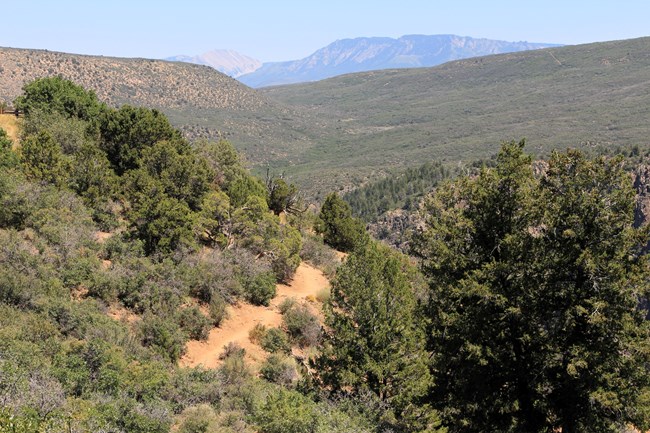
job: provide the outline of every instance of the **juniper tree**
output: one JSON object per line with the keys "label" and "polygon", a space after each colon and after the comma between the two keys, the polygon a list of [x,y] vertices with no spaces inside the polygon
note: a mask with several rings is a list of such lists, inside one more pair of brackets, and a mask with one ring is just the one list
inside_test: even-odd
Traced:
{"label": "juniper tree", "polygon": [[647,241],[646,231],[632,228],[634,200],[630,179],[618,160],[589,160],[578,152],[554,153],[542,178],[533,177],[531,158],[523,153],[523,142],[504,144],[494,169],[484,168],[477,177],[460,179],[441,187],[425,207],[427,215],[426,228],[414,244],[430,283],[428,341],[436,387],[430,399],[441,411],[451,431],[564,431],[616,431],[627,424],[648,429],[648,393],[649,329],[637,307],[647,275],[644,257],[639,253]]}

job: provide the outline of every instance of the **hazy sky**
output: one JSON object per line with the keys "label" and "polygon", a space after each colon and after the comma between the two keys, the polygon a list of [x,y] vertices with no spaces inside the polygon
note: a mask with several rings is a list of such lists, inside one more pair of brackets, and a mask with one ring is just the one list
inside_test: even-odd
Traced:
{"label": "hazy sky", "polygon": [[198,54],[217,48],[232,49],[264,61],[292,60],[302,58],[335,40],[363,36],[382,36],[397,37],[407,34],[449,34],[505,40],[572,44],[650,36],[650,0],[589,1],[573,0],[464,1],[460,0],[370,0],[270,0],[266,1],[132,0],[4,0],[1,10],[0,31],[0,47],[37,48],[76,53],[114,56],[160,58],[178,54]]}

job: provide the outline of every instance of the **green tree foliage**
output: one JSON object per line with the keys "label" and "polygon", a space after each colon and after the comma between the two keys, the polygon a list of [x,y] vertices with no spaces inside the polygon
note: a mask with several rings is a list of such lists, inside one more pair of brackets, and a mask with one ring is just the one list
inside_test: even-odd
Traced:
{"label": "green tree foliage", "polygon": [[96,146],[97,133],[93,129],[92,122],[75,117],[70,117],[64,113],[54,112],[46,112],[38,110],[34,110],[25,116],[21,124],[21,135],[22,139],[43,132],[47,132],[60,147],[65,155],[73,155],[77,152],[85,145],[90,143]]}
{"label": "green tree foliage", "polygon": [[52,184],[59,185],[63,183],[66,170],[65,160],[62,153],[61,148],[54,140],[49,133],[43,131],[37,135],[29,137],[22,142],[21,147],[21,160],[25,173],[29,178]]}
{"label": "green tree foliage", "polygon": [[266,182],[267,190],[267,203],[269,208],[274,214],[279,215],[283,212],[289,214],[296,214],[304,212],[304,209],[301,209],[299,201],[298,189],[294,184],[290,184],[285,181],[282,176],[278,177],[271,177],[267,170],[267,178]]}
{"label": "green tree foliage", "polygon": [[99,102],[94,92],[86,90],[70,81],[57,76],[37,79],[23,86],[23,94],[15,99],[14,106],[27,115],[37,111],[48,113],[57,113],[87,121],[96,120],[100,113],[105,109],[105,105]]}
{"label": "green tree foliage", "polygon": [[204,196],[200,211],[198,216],[196,228],[200,240],[213,247],[219,246],[223,248],[229,246],[231,239],[231,222],[230,211],[231,209],[229,196],[222,191],[216,190],[212,190]]}
{"label": "green tree foliage", "polygon": [[402,208],[411,209],[413,205],[418,203],[422,197],[438,185],[441,181],[450,177],[452,172],[440,162],[430,161],[418,167],[406,169],[403,173],[393,175],[361,187],[345,194],[342,198],[350,204],[354,215],[367,222],[371,222],[387,211]]}
{"label": "green tree foliage", "polygon": [[257,412],[255,419],[261,430],[266,433],[309,433],[315,431],[318,423],[313,402],[310,401],[303,396],[295,392],[280,389],[267,397],[266,401]]}
{"label": "green tree foliage", "polygon": [[437,387],[430,397],[443,414],[452,431],[529,431],[600,432],[619,431],[630,423],[647,430],[648,363],[650,330],[636,306],[645,286],[647,263],[640,253],[648,238],[645,230],[633,230],[634,192],[619,160],[589,160],[576,151],[553,155],[542,178],[534,178],[530,158],[522,152],[524,143],[505,143],[493,169],[484,168],[476,178],[464,178],[440,188],[427,205],[427,227],[416,243],[415,251],[423,260],[423,270],[430,279],[428,342],[434,355],[432,367]]}
{"label": "green tree foliage", "polygon": [[352,217],[351,207],[335,193],[331,193],[326,198],[322,206],[315,225],[316,232],[323,235],[325,243],[335,248],[345,252],[350,251],[367,240],[368,236],[365,231],[364,224],[359,220]]}
{"label": "green tree foliage", "polygon": [[130,218],[133,223],[136,236],[144,242],[144,249],[147,254],[160,253],[168,255],[183,245],[190,246],[194,243],[193,220],[193,214],[185,202],[154,192],[155,184],[144,185],[148,187],[142,191],[152,193],[149,197],[142,196],[135,206],[130,214]]}
{"label": "green tree foliage", "polygon": [[124,105],[120,109],[105,111],[100,120],[100,147],[107,155],[117,174],[122,175],[127,171],[140,167],[140,155],[146,149],[161,141],[171,141],[179,148],[190,146],[182,138],[179,131],[173,128],[164,114],[157,110]]}
{"label": "green tree foliage", "polygon": [[408,275],[414,272],[406,260],[387,248],[373,242],[352,253],[338,270],[332,284],[330,301],[326,306],[324,346],[321,354],[316,363],[324,385],[334,390],[351,390],[357,395],[369,390],[389,408],[383,416],[384,422],[410,431],[435,430],[436,424],[435,412],[417,402],[427,394],[431,385],[423,334],[416,313],[416,297]]}
{"label": "green tree foliage", "polygon": [[182,142],[160,141],[141,152],[142,169],[152,178],[157,180],[166,195],[175,199],[183,201],[194,211],[198,210],[202,201],[204,194],[208,191],[211,181],[214,176],[204,160],[198,159],[188,146]]}

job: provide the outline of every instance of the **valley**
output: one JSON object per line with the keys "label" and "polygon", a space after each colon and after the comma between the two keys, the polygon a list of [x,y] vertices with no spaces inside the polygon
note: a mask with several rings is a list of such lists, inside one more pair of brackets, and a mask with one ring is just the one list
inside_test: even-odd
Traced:
{"label": "valley", "polygon": [[[452,167],[494,155],[502,141],[527,137],[530,151],[539,156],[548,155],[551,149],[575,147],[589,151],[604,148],[647,147],[650,73],[650,37],[505,54],[455,61],[431,68],[376,71],[346,75],[317,82],[252,90],[206,66],[137,59],[116,59],[26,50],[1,49],[0,56],[3,69],[0,75],[0,99],[10,101],[18,95],[22,83],[37,76],[62,74],[95,90],[100,98],[111,104],[145,104],[160,109],[191,138],[227,138],[243,153],[255,172],[263,174],[268,166],[275,173],[285,173],[309,198],[322,199],[329,189],[346,190],[434,159]],[[117,67],[125,70],[124,76],[115,73]]]}
{"label": "valley", "polygon": [[38,50],[0,48],[0,103],[15,105],[18,115],[0,114],[0,433],[212,433],[359,433],[604,432],[645,431],[650,428],[650,353],[648,228],[650,79],[650,37],[478,57],[427,68],[381,70],[344,75],[316,82],[252,89],[208,67],[180,62],[75,55]]}

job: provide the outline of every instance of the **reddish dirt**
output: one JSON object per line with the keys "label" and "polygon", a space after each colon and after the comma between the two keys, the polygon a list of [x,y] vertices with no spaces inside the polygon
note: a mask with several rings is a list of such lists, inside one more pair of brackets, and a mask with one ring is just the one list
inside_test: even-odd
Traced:
{"label": "reddish dirt", "polygon": [[131,324],[137,322],[140,318],[134,313],[121,306],[115,305],[110,305],[106,315],[117,321],[124,322]]}
{"label": "reddish dirt", "polygon": [[106,240],[112,236],[113,236],[113,233],[107,232],[98,231],[94,233],[95,239],[98,243],[103,244]]}
{"label": "reddish dirt", "polygon": [[215,368],[222,362],[217,358],[223,350],[224,346],[230,342],[235,342],[245,349],[247,360],[255,364],[259,363],[265,359],[266,354],[260,347],[249,340],[249,332],[257,323],[270,327],[278,327],[283,321],[278,307],[284,299],[293,297],[300,301],[307,299],[313,301],[318,293],[329,286],[329,282],[321,271],[303,262],[298,268],[292,281],[289,285],[278,284],[276,297],[272,301],[269,307],[258,306],[242,303],[229,309],[229,318],[218,328],[212,329],[206,341],[189,341],[186,347],[186,353],[178,363],[184,367],[194,367],[201,365],[206,368]]}

